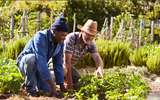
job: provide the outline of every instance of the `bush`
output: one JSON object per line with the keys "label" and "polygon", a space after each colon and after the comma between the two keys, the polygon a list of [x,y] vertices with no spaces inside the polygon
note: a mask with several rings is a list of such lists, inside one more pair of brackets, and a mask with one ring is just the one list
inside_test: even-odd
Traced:
{"label": "bush", "polygon": [[148,58],[147,63],[146,63],[148,68],[151,72],[156,74],[160,73],[160,54],[157,54],[154,52],[150,54]]}
{"label": "bush", "polygon": [[146,66],[147,56],[146,52],[144,52],[144,50],[141,46],[138,50],[137,48],[133,50],[135,51],[133,52],[135,53],[131,54],[130,59],[131,63],[135,66]]}
{"label": "bush", "polygon": [[160,47],[155,44],[152,45],[146,46],[145,46],[138,48],[140,49],[135,49],[133,54],[130,55],[130,60],[133,65],[138,66],[144,66],[148,67],[149,70],[154,73],[159,73],[160,71],[160,59],[159,61],[160,53]]}

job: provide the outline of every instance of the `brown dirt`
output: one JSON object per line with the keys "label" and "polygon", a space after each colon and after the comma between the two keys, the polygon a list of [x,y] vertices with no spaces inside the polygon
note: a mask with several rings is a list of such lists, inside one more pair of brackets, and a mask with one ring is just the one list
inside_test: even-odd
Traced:
{"label": "brown dirt", "polygon": [[149,98],[148,96],[147,100],[160,100],[160,75],[158,75],[155,81],[152,81],[148,82],[148,85],[151,89],[150,93],[148,94]]}
{"label": "brown dirt", "polygon": [[[56,97],[52,97],[42,96],[36,98],[34,97],[29,97],[27,96],[27,92],[23,89],[21,88],[18,93],[19,94],[10,94],[12,93],[8,94],[0,94],[0,100],[5,100],[3,99],[8,100],[77,100],[73,98],[67,98],[69,99],[64,98],[63,94],[58,90],[57,91],[57,95]],[[152,89],[151,90],[149,94],[148,93],[149,97],[147,100],[160,100],[160,99],[156,99],[159,98],[160,98],[160,75],[158,76],[157,77],[155,81],[148,80],[150,79],[144,79],[150,81],[148,82],[148,86]],[[97,69],[95,67],[91,68],[93,67],[88,67],[80,69],[79,70],[80,74],[85,74],[89,72],[93,72]],[[57,88],[59,88],[58,85]]]}

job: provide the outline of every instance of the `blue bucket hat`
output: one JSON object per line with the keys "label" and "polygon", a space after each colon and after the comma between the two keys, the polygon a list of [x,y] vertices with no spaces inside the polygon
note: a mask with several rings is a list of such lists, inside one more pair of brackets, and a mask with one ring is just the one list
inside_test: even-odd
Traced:
{"label": "blue bucket hat", "polygon": [[67,19],[66,21],[66,18],[62,17],[58,17],[54,23],[52,24],[51,29],[54,30],[60,31],[69,32],[69,28],[67,24],[66,23]]}

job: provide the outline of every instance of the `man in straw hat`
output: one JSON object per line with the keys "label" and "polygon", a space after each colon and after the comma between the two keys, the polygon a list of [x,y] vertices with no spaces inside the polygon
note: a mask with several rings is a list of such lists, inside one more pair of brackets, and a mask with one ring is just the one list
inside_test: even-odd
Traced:
{"label": "man in straw hat", "polygon": [[[90,52],[95,62],[98,69],[97,70],[97,74],[96,72],[97,78],[103,78],[103,62],[97,50],[97,48],[94,42],[92,40],[96,37],[94,36],[99,36],[101,35],[97,34],[97,22],[89,19],[85,24],[84,26],[78,25],[77,27],[82,31],[80,32],[71,33],[66,36],[66,40],[64,42],[64,55],[63,60],[64,76],[66,76],[67,89],[72,89],[73,87],[73,83],[77,83],[80,78],[81,80],[81,76],[79,72],[73,66],[84,57],[86,53]],[[51,64],[52,63],[48,64],[51,65]],[[54,77],[54,72],[53,75]]]}

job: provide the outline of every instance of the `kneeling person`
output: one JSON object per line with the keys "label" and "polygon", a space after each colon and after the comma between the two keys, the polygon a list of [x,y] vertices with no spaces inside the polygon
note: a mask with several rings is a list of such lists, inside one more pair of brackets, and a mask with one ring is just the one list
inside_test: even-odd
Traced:
{"label": "kneeling person", "polygon": [[81,76],[78,71],[73,66],[85,56],[88,52],[91,53],[92,57],[93,58],[95,62],[97,67],[98,67],[97,72],[97,77],[99,78],[103,78],[103,62],[97,50],[97,48],[95,44],[92,40],[93,40],[95,36],[99,36],[99,34],[97,34],[97,22],[92,20],[88,20],[85,24],[84,26],[78,25],[77,27],[82,31],[80,32],[71,33],[66,36],[66,40],[64,42],[64,55],[63,60],[64,76],[66,76],[67,84],[67,89],[72,89],[73,87],[73,83],[77,83],[80,78],[81,80]]}
{"label": "kneeling person", "polygon": [[37,97],[36,90],[45,90],[43,91],[48,92],[51,94],[48,96],[55,96],[57,92],[56,91],[56,87],[54,82],[53,77],[50,72],[47,66],[47,62],[48,62],[50,58],[53,58],[53,65],[55,69],[56,79],[57,80],[56,83],[60,85],[62,93],[63,92],[65,91],[64,82],[63,67],[62,63],[63,64],[62,60],[63,56],[63,52],[64,42],[65,38],[68,33],[69,29],[68,25],[66,23],[66,19],[63,17],[58,17],[54,23],[52,24],[51,29],[46,30],[37,32],[27,44],[24,49],[20,54],[17,59],[16,63],[20,72],[25,78],[25,88],[29,95],[36,97]]}

